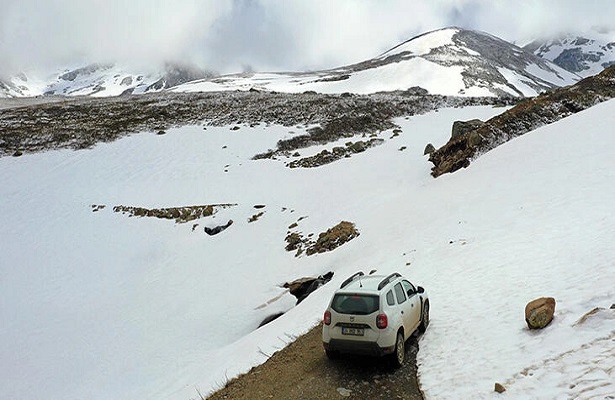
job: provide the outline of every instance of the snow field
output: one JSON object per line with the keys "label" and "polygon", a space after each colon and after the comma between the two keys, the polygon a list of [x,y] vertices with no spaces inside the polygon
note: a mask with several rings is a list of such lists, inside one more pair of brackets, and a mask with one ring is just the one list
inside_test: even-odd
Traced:
{"label": "snow field", "polygon": [[[383,273],[399,271],[430,292],[432,323],[420,343],[418,374],[427,398],[491,398],[495,381],[507,386],[506,398],[563,398],[613,392],[612,336],[615,322],[608,309],[575,326],[579,318],[594,307],[608,308],[613,301],[615,276],[609,240],[615,230],[615,219],[609,209],[615,198],[610,153],[615,102],[611,101],[509,142],[476,160],[468,169],[433,180],[423,148],[429,141],[438,147],[448,140],[453,120],[486,119],[504,110],[488,107],[449,109],[397,121],[403,135],[389,140],[391,131],[380,134],[385,144],[328,165],[311,169],[287,169],[281,160],[249,160],[300,128],[264,127],[242,129],[189,127],[169,130],[166,135],[139,134],[86,151],[56,151],[0,160],[0,237],[0,371],[3,398],[188,399],[206,393],[257,364],[318,323],[334,289],[351,273],[374,268]],[[318,234],[342,220],[354,221],[362,235],[330,253],[298,258],[284,250],[287,227],[302,218],[296,231]],[[237,203],[207,218],[184,224],[112,213],[111,207],[120,204],[152,208],[222,203]],[[538,296],[554,296],[557,302],[555,321],[542,332],[529,332],[523,320],[524,304]],[[322,274],[334,270],[335,278],[294,308],[294,298],[278,285],[297,278]],[[235,224],[217,236],[206,236],[202,227],[225,224],[231,218]],[[263,317],[281,311],[288,311],[272,323],[256,330]],[[299,150],[302,155],[315,154],[324,147]],[[254,223],[246,220],[261,211],[266,212]],[[91,204],[106,204],[103,210],[92,212]]]}

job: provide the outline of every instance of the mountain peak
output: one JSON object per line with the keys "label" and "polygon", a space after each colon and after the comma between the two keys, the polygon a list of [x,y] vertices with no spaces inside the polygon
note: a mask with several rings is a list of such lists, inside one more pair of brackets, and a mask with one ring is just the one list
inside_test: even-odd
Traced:
{"label": "mountain peak", "polygon": [[535,41],[525,46],[524,49],[533,53],[540,57],[550,61],[567,70],[574,72],[583,77],[593,76],[608,67],[615,64],[615,35],[601,34],[571,34],[562,35],[549,39]]}

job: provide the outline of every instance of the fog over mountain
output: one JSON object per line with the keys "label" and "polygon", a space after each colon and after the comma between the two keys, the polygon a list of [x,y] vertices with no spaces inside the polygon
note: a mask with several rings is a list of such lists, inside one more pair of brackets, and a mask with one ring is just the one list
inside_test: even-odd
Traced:
{"label": "fog over mountain", "polygon": [[615,3],[607,0],[588,1],[583,3],[571,0],[519,1],[515,2],[468,0],[391,0],[379,1],[345,0],[278,1],[264,0],[133,0],[129,2],[114,0],[99,1],[89,0],[0,0],[0,75],[34,71],[49,71],[92,63],[119,62],[139,67],[179,60],[193,63],[221,73],[238,72],[242,70],[313,70],[348,64],[387,50],[392,43],[398,43],[423,32],[451,25],[488,32],[509,41],[524,44],[536,38],[570,30],[581,31],[596,27],[609,30],[615,26],[610,16],[615,15]]}

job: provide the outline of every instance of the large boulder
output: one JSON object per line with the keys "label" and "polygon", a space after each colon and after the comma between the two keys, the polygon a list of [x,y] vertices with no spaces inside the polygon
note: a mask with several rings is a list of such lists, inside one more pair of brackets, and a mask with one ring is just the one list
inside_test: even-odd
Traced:
{"label": "large boulder", "polygon": [[550,297],[543,297],[534,300],[528,303],[525,308],[525,319],[527,324],[530,329],[541,329],[547,326],[553,319],[556,303],[554,298]]}
{"label": "large boulder", "polygon": [[464,134],[472,131],[484,125],[485,123],[478,119],[474,119],[466,121],[454,121],[452,128],[451,138],[455,138]]}
{"label": "large boulder", "polygon": [[311,277],[301,278],[294,281],[285,283],[282,287],[288,288],[291,294],[297,298],[297,304],[304,300],[307,296],[320,287],[330,281],[334,274],[332,271],[327,273],[316,278]]}

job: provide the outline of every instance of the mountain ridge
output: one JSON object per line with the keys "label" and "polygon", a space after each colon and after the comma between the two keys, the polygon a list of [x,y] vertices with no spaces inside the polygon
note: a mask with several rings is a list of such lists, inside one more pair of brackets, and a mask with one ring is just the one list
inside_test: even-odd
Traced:
{"label": "mountain ridge", "polygon": [[335,68],[309,72],[265,72],[218,75],[190,66],[166,64],[165,70],[147,73],[130,71],[118,65],[108,64],[93,64],[65,71],[49,81],[32,84],[23,74],[0,82],[0,96],[15,97],[53,94],[58,95],[114,96],[124,94],[139,94],[163,90],[185,92],[243,90],[261,90],[294,93],[309,91],[340,94],[345,92],[364,94],[402,90],[412,90],[417,93],[460,96],[503,96],[526,97],[571,84],[579,80],[578,76],[517,46],[488,33],[453,27],[447,27],[418,35],[399,44],[376,57],[356,63]]}

